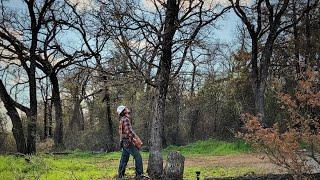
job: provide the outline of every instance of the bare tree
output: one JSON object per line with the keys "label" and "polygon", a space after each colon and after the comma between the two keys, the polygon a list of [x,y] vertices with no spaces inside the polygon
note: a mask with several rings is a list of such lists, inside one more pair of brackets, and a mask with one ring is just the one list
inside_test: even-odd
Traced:
{"label": "bare tree", "polygon": [[[6,56],[6,59],[15,58],[21,62],[21,66],[30,74],[30,69],[27,65],[29,61],[31,69],[34,69],[33,64],[50,79],[52,96],[51,101],[54,107],[55,113],[55,126],[54,138],[56,147],[63,147],[63,116],[62,105],[60,94],[60,87],[58,78],[59,72],[73,65],[73,64],[85,61],[90,58],[90,55],[86,54],[84,49],[80,49],[70,48],[68,43],[58,38],[59,33],[63,33],[68,32],[68,28],[63,22],[68,20],[71,21],[70,16],[70,12],[66,14],[68,6],[62,2],[58,2],[54,3],[54,0],[49,1],[45,1],[42,3],[36,3],[33,1],[26,1],[23,5],[27,5],[29,14],[20,13],[19,16],[15,9],[6,8],[2,11],[3,17],[1,25],[0,38],[2,39],[1,46],[7,53],[11,54],[11,56]],[[30,124],[30,130],[34,130],[35,119],[33,118]],[[17,37],[16,33],[22,37],[26,37],[30,35],[32,38],[25,41],[23,38]],[[36,103],[34,102],[37,98],[32,96],[32,108]],[[36,135],[32,132],[29,139],[33,142],[32,137]],[[32,94],[36,92],[36,87],[32,89]],[[10,18],[14,14],[18,17],[13,19]],[[30,22],[32,28],[27,27],[29,22]],[[32,59],[35,63],[30,63]],[[30,79],[34,79],[32,75]],[[35,70],[33,74],[38,71]]]}
{"label": "bare tree", "polygon": [[[106,50],[110,37],[108,25],[106,22],[100,22],[105,19],[100,18],[100,12],[92,8],[87,9],[79,9],[77,4],[72,4],[66,0],[66,4],[72,12],[68,17],[71,19],[59,20],[59,24],[63,24],[71,28],[74,32],[80,34],[82,46],[86,49],[85,55],[89,57],[94,67],[87,65],[89,64],[80,65],[90,69],[95,70],[98,76],[98,82],[102,82],[102,87],[97,93],[103,93],[102,101],[105,102],[106,117],[102,119],[106,119],[103,125],[106,127],[107,137],[105,142],[107,151],[114,151],[116,145],[114,135],[114,126],[112,120],[111,110],[110,87],[109,82],[111,78],[108,77],[114,74],[113,72],[109,72],[104,65],[104,60],[108,60],[107,59],[104,54]],[[68,14],[67,10],[64,14]]]}
{"label": "bare tree", "polygon": [[44,139],[51,138],[52,134],[52,106],[50,94],[51,86],[50,86],[48,78],[45,78],[45,82],[43,84],[40,78],[39,83],[39,88],[41,92],[43,104],[43,133],[44,131],[43,137]]}
{"label": "bare tree", "polygon": [[[37,93],[36,78],[37,56],[37,51],[39,34],[42,27],[45,16],[47,11],[52,5],[54,1],[52,0],[46,0],[40,4],[36,4],[35,1],[31,0],[29,1],[25,0],[24,2],[27,7],[27,13],[24,19],[26,21],[19,25],[26,27],[24,28],[29,29],[30,36],[30,40],[28,45],[24,45],[19,42],[17,38],[13,35],[14,31],[19,31],[19,29],[15,29],[16,26],[20,26],[15,24],[16,22],[10,20],[4,10],[3,2],[1,0],[2,13],[3,17],[1,20],[0,33],[0,37],[2,41],[1,47],[6,50],[8,54],[14,53],[21,63],[27,74],[28,78],[29,93],[30,103],[30,107],[26,113],[28,118],[27,133],[27,153],[36,153],[36,132],[37,110]],[[11,22],[11,27],[6,26]],[[12,30],[8,28],[13,28]]]}
{"label": "bare tree", "polygon": [[88,69],[83,68],[79,68],[75,73],[70,75],[65,79],[65,83],[68,83],[67,88],[69,89],[71,97],[72,105],[72,110],[71,117],[69,123],[69,128],[72,132],[85,130],[85,122],[84,118],[83,109],[81,106],[82,101],[99,92],[101,92],[101,90],[92,93],[87,95],[87,89],[88,83],[92,77],[92,76],[89,75],[93,72]]}
{"label": "bare tree", "polygon": [[6,90],[6,89],[1,79],[0,81],[0,96],[3,103],[7,111],[7,113],[11,120],[13,125],[12,130],[16,143],[17,151],[24,154],[25,153],[27,152],[26,141],[25,142],[24,132],[21,119],[20,118],[19,114],[16,108],[16,103],[10,96]]}
{"label": "bare tree", "polygon": [[287,29],[292,27],[313,7],[317,4],[317,1],[311,6],[306,7],[296,19],[294,22],[283,19],[287,11],[289,3],[289,0],[284,0],[277,2],[271,2],[268,0],[257,0],[249,7],[245,5],[239,0],[229,0],[235,13],[239,17],[246,27],[251,39],[251,58],[250,62],[251,66],[251,71],[250,80],[254,94],[255,106],[256,115],[260,115],[264,125],[265,126],[269,125],[265,117],[264,98],[269,70],[275,42],[280,33]]}
{"label": "bare tree", "polygon": [[223,8],[211,2],[199,1],[182,1],[178,0],[156,1],[151,1],[153,10],[150,11],[146,9],[145,5],[130,1],[123,3],[116,1],[109,1],[105,2],[106,9],[109,10],[110,16],[113,17],[113,21],[109,21],[109,25],[114,26],[114,32],[116,39],[116,44],[123,48],[123,52],[127,56],[130,67],[138,73],[136,78],[141,78],[150,86],[155,88],[155,102],[151,127],[150,152],[148,168],[149,175],[155,178],[159,178],[162,174],[163,166],[163,160],[160,152],[162,147],[163,127],[166,99],[170,82],[177,77],[185,62],[190,51],[190,47],[197,43],[197,38],[201,31],[205,26],[209,25],[229,9]]}

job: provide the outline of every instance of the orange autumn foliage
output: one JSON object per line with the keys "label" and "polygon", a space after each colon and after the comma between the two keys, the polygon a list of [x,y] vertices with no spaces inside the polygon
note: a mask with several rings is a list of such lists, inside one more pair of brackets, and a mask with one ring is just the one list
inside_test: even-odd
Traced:
{"label": "orange autumn foliage", "polygon": [[[263,128],[259,118],[247,113],[242,115],[242,119],[245,123],[244,132],[238,134],[238,136],[244,139],[259,151],[265,153],[273,163],[286,168],[291,173],[300,177],[305,173],[309,173],[313,169],[315,164],[320,166],[320,160],[318,155],[320,151],[320,120],[319,116],[320,104],[320,95],[319,74],[310,70],[307,70],[299,82],[295,93],[292,95],[284,93],[278,93],[278,97],[284,111],[288,113],[288,116],[285,130],[280,131],[280,129],[276,123],[270,128]],[[312,159],[313,164],[308,163]]]}

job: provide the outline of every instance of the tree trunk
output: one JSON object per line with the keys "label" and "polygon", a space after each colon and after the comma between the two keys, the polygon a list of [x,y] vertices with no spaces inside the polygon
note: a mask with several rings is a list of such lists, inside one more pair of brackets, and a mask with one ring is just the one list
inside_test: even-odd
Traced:
{"label": "tree trunk", "polygon": [[253,86],[254,95],[255,109],[256,115],[261,118],[261,120],[264,126],[267,125],[264,123],[266,123],[264,119],[265,115],[264,100],[265,86],[262,82],[256,81],[252,84]]}
{"label": "tree trunk", "polygon": [[28,154],[32,154],[36,153],[36,133],[37,113],[37,97],[36,76],[36,69],[35,50],[37,45],[36,40],[37,42],[37,34],[36,36],[34,31],[32,34],[32,40],[30,52],[30,66],[28,75],[29,79],[29,88],[30,108],[30,112],[28,116],[27,131],[27,152]]}
{"label": "tree trunk", "polygon": [[64,148],[63,135],[63,128],[62,107],[59,88],[59,83],[57,77],[58,76],[54,73],[53,72],[50,76],[50,80],[52,85],[52,102],[54,106],[55,112],[55,118],[56,124],[54,138],[55,146],[58,148]]}
{"label": "tree trunk", "polygon": [[110,142],[109,146],[107,147],[107,151],[110,152],[115,150],[114,132],[114,131],[112,119],[111,112],[111,106],[109,89],[107,87],[105,90],[105,95],[104,100],[106,104],[106,112],[107,126],[107,130]]}
{"label": "tree trunk", "polygon": [[299,74],[300,72],[300,64],[299,59],[300,55],[299,50],[299,39],[297,23],[297,19],[296,15],[297,17],[296,8],[296,4],[295,0],[293,0],[293,18],[294,24],[293,28],[294,42],[294,49],[295,61],[295,65],[296,73]]}
{"label": "tree trunk", "polygon": [[47,98],[44,102],[44,111],[43,109],[44,117],[44,122],[43,126],[44,128],[44,132],[43,136],[44,134],[44,139],[47,139],[48,137],[48,101]]}
{"label": "tree trunk", "polygon": [[110,93],[108,87],[107,80],[107,76],[103,74],[104,70],[102,65],[101,62],[101,55],[97,54],[96,53],[95,58],[97,63],[98,73],[99,76],[103,82],[104,88],[105,88],[104,93],[103,100],[106,104],[106,118],[107,120],[106,125],[106,129],[108,138],[106,140],[107,150],[108,152],[113,151],[117,148],[115,146],[114,134],[112,118],[111,113],[111,106]]}
{"label": "tree trunk", "polygon": [[164,132],[166,132],[165,129],[167,126],[166,122],[164,121],[164,117],[163,120],[161,124],[162,124],[161,137],[162,143],[160,144],[162,144],[161,148],[164,148],[168,146],[167,137],[166,133]]}
{"label": "tree trunk", "polygon": [[52,105],[51,100],[48,99],[47,94],[44,101],[44,139],[50,138],[52,135],[52,127],[51,129],[52,123]]}
{"label": "tree trunk", "polygon": [[192,74],[191,89],[191,97],[194,97],[195,96],[195,92],[194,94],[195,90],[195,83],[196,69],[197,67],[193,61],[192,63],[193,67]]}
{"label": "tree trunk", "polygon": [[251,60],[252,68],[250,80],[254,96],[255,108],[255,115],[260,117],[262,122],[263,124],[264,122],[263,120],[265,115],[264,104],[264,97],[265,87],[262,81],[263,81],[261,75],[261,66],[262,68],[261,64],[259,69],[258,64],[258,45],[257,40],[252,40],[252,49]]}
{"label": "tree trunk", "polygon": [[81,106],[81,101],[79,105],[80,120],[80,130],[83,131],[85,130],[85,124],[83,110]]}
{"label": "tree trunk", "polygon": [[52,129],[53,125],[52,118],[52,101],[50,100],[48,104],[48,137],[52,138],[53,136]]}
{"label": "tree trunk", "polygon": [[80,100],[78,96],[74,97],[74,102],[73,107],[72,118],[71,116],[69,127],[70,127],[72,131],[80,131],[84,130],[84,119],[82,111],[81,104]]}
{"label": "tree trunk", "polygon": [[[305,63],[306,69],[308,65],[312,65],[311,62],[312,61],[311,58],[312,47],[311,43],[311,39],[310,22],[310,15],[309,11],[306,14],[306,25],[305,29],[306,37],[306,54]],[[310,0],[308,0],[307,3],[307,8],[309,9],[310,7]]]}
{"label": "tree trunk", "polygon": [[7,113],[10,118],[12,122],[13,127],[12,128],[13,135],[16,143],[17,152],[25,154],[26,152],[26,143],[21,119],[20,118],[19,114],[10,98],[10,95],[8,94],[2,81],[0,79],[0,97],[7,111]]}
{"label": "tree trunk", "polygon": [[174,108],[176,113],[174,115],[173,127],[172,138],[172,144],[175,145],[180,145],[180,136],[179,134],[180,130],[179,126],[180,122],[180,111],[181,101],[180,97],[181,97],[180,89],[179,84],[175,90],[174,104]]}
{"label": "tree trunk", "polygon": [[72,115],[69,124],[69,128],[71,128],[71,131],[80,131],[84,130],[84,119],[82,110],[81,105],[81,101],[79,95],[79,88],[80,87],[76,86],[75,87],[71,89],[72,96],[73,102],[73,106]]}
{"label": "tree trunk", "polygon": [[30,93],[29,92],[30,98],[30,113],[27,117],[28,121],[27,128],[27,152],[28,154],[32,154],[36,153],[36,132],[37,114],[37,110],[36,87],[35,68],[33,69],[35,70],[30,70],[31,73],[29,73],[34,75],[29,75],[29,79]]}
{"label": "tree trunk", "polygon": [[157,179],[161,177],[163,172],[163,160],[160,150],[161,152],[162,144],[162,124],[164,116],[165,107],[165,103],[166,97],[162,94],[161,96],[161,92],[157,92],[159,93],[156,100],[154,111],[154,117],[152,120],[151,134],[151,138],[150,142],[151,142],[150,152],[148,164],[148,175],[154,178]]}
{"label": "tree trunk", "polygon": [[[31,33],[31,43],[29,51],[30,55],[29,59],[30,65],[29,69],[28,70],[29,85],[30,111],[27,116],[28,116],[27,133],[27,152],[28,154],[32,154],[36,153],[36,134],[37,112],[37,96],[36,75],[36,52],[38,40],[38,34],[41,27],[41,22],[37,22],[36,14],[34,10],[34,1],[26,1],[27,4],[30,17]],[[43,17],[38,17],[41,18]]]}
{"label": "tree trunk", "polygon": [[272,56],[273,52],[273,46],[276,38],[275,33],[276,35],[276,29],[278,28],[274,28],[269,31],[271,31],[268,37],[264,48],[263,49],[261,57],[260,66],[259,70],[256,76],[257,77],[253,77],[255,80],[252,85],[253,85],[255,104],[256,114],[260,119],[263,126],[266,127],[270,126],[271,124],[265,117],[265,100],[264,96],[266,89],[266,85],[269,74],[269,69]]}
{"label": "tree trunk", "polygon": [[89,100],[86,100],[86,103],[88,108],[89,118],[89,127],[90,129],[94,127],[94,119],[95,115],[94,102],[95,98],[93,98],[93,101]]}
{"label": "tree trunk", "polygon": [[255,74],[257,73],[252,72],[251,80],[251,84],[254,96],[255,108],[255,115],[259,117],[261,122],[264,125],[262,126],[266,126],[265,117],[264,99],[265,88],[265,84],[261,78],[261,74],[259,73]]}
{"label": "tree trunk", "polygon": [[196,129],[199,121],[200,111],[199,112],[198,107],[195,107],[190,110],[189,117],[188,116],[190,123],[190,131],[189,136],[190,140],[194,141],[195,140],[196,140],[198,136],[196,134]]}
{"label": "tree trunk", "polygon": [[170,76],[171,65],[172,61],[172,52],[173,38],[177,28],[175,23],[178,16],[179,10],[179,6],[177,0],[168,0],[166,8],[167,8],[166,13],[162,46],[162,52],[159,65],[157,81],[157,91],[155,107],[154,112],[154,117],[152,122],[151,137],[151,143],[149,159],[148,164],[148,174],[152,177],[156,179],[160,178],[163,173],[163,160],[162,156],[160,152],[162,147],[162,142],[161,138],[163,133],[162,129],[162,125],[164,117],[166,98]]}
{"label": "tree trunk", "polygon": [[[145,107],[146,107],[144,111],[144,118],[142,118],[143,120],[143,126],[142,135],[141,133],[142,138],[140,138],[146,140],[150,139],[151,125],[151,121],[153,117],[154,113],[153,113],[155,105],[154,106],[155,102],[154,100],[155,98],[155,91],[154,93],[155,88],[154,88],[148,84],[146,84],[146,87],[144,93],[143,102]],[[144,144],[145,147],[149,147],[150,143],[149,141],[145,141]]]}

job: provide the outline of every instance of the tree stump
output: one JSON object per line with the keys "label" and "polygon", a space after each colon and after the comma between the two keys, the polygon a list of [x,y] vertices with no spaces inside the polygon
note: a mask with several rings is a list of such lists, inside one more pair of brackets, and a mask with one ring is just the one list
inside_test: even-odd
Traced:
{"label": "tree stump", "polygon": [[180,154],[180,152],[171,152],[168,154],[167,161],[164,172],[164,176],[166,180],[178,180],[183,179],[184,165],[185,157]]}
{"label": "tree stump", "polygon": [[148,163],[148,167],[147,171],[149,176],[153,179],[162,179],[163,169],[163,158],[161,153],[159,152],[161,151],[152,151],[154,152],[150,152]]}

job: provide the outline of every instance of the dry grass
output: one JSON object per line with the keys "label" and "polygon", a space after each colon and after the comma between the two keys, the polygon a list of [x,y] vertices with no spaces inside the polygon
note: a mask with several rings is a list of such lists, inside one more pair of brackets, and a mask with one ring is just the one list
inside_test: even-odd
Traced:
{"label": "dry grass", "polygon": [[240,154],[238,155],[214,156],[200,157],[189,157],[186,159],[185,166],[187,167],[191,167],[195,166],[200,167],[217,167],[234,168],[241,167],[256,168],[260,169],[264,173],[281,173],[285,172],[285,170],[273,164],[266,158],[263,155],[259,154]]}

